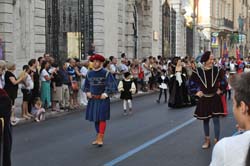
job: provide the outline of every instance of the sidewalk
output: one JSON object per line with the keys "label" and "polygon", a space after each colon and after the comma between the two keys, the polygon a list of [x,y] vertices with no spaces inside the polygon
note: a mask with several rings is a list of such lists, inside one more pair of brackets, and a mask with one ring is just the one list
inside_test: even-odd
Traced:
{"label": "sidewalk", "polygon": [[[77,110],[63,110],[60,112],[53,112],[50,110],[46,110],[45,116],[46,120],[63,116],[70,114],[72,114],[76,112],[84,111],[86,107],[87,106],[81,106],[81,108]],[[25,124],[35,122],[34,119],[28,120],[21,118],[21,111],[22,97],[18,97],[15,102],[16,104],[16,117],[20,119],[20,120],[16,126]],[[157,91],[142,92],[140,91],[132,97],[134,97],[134,98],[147,95],[150,94],[156,93]],[[111,99],[111,103],[117,102],[120,101],[120,95],[115,95],[118,97],[112,98]],[[40,123],[42,123],[41,121]]]}

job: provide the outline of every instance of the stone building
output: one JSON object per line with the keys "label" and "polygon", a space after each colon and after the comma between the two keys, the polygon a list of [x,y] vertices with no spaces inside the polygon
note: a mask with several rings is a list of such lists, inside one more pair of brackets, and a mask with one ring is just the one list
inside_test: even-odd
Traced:
{"label": "stone building", "polygon": [[[141,58],[153,55],[153,56],[162,55],[162,0],[73,0],[71,1],[65,0],[0,0],[0,37],[3,42],[3,52],[6,60],[12,61],[18,64],[19,70],[23,64],[26,64],[29,59],[41,56],[46,52],[51,53],[59,59],[65,59],[69,56],[84,58],[87,52],[89,45],[93,42],[96,46],[96,52],[103,54],[107,57],[112,55],[119,57],[122,52],[126,53],[129,58]],[[85,8],[80,8],[85,5]]]}
{"label": "stone building", "polygon": [[[236,48],[240,48],[242,55],[247,55],[247,43],[249,39],[249,34],[249,26],[246,25],[249,23],[249,0],[209,0],[211,1],[203,0],[199,0],[198,9],[198,25],[202,25],[204,28],[203,32],[205,33],[207,38],[211,41],[211,48],[217,57],[221,57],[226,54],[230,56],[235,56]],[[206,8],[203,7],[206,6]]]}
{"label": "stone building", "polygon": [[162,33],[162,25],[161,0],[93,0],[94,17],[93,23],[94,29],[94,42],[96,45],[96,51],[102,53],[106,56],[118,56],[123,52],[127,54],[129,58],[141,58],[146,57],[151,55],[156,56],[162,54],[162,43],[161,39]]}
{"label": "stone building", "polygon": [[0,0],[0,37],[3,42],[3,50],[4,58],[9,61],[15,62],[17,64],[17,68],[20,69],[24,63],[25,65],[29,59],[43,55],[45,51],[45,1],[43,0]]}

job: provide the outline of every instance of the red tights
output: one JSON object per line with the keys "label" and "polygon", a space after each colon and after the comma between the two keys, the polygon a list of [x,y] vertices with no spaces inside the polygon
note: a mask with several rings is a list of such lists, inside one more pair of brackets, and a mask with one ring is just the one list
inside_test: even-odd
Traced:
{"label": "red tights", "polygon": [[95,126],[96,130],[97,133],[104,134],[105,133],[106,125],[106,121],[98,121],[100,122],[95,122]]}

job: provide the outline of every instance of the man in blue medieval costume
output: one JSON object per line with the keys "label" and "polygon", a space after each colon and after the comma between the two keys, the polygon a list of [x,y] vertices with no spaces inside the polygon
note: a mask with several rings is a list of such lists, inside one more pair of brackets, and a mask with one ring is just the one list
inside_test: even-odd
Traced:
{"label": "man in blue medieval costume", "polygon": [[95,123],[95,127],[97,134],[96,140],[91,143],[94,145],[102,146],[106,127],[106,121],[110,119],[110,100],[109,96],[117,91],[117,86],[115,80],[110,72],[109,72],[103,68],[103,63],[105,60],[104,56],[97,54],[93,54],[95,55],[91,56],[90,61],[93,62],[93,70],[89,71],[87,74],[85,84],[83,91],[85,92],[89,101],[87,106],[86,113],[86,120],[88,120]]}

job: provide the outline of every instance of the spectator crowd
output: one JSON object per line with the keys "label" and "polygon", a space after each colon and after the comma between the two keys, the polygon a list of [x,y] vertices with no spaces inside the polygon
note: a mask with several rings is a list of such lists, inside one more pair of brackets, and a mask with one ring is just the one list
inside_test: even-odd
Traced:
{"label": "spectator crowd", "polygon": [[[18,89],[21,90],[23,98],[21,112],[22,118],[28,120],[33,118],[38,122],[45,119],[44,113],[49,109],[54,112],[60,112],[66,110],[73,110],[78,109],[82,106],[86,106],[88,101],[85,93],[82,91],[88,71],[92,69],[92,63],[88,60],[80,60],[77,58],[70,58],[65,62],[58,64],[50,54],[44,54],[44,56],[37,59],[31,59],[28,63],[23,66],[23,70],[18,74],[16,72],[16,65],[12,62],[0,61],[0,88],[3,88],[7,93],[11,99],[12,103],[12,114],[11,121],[14,126],[20,119],[15,116],[15,101],[18,95]],[[140,60],[136,59],[128,59],[124,52],[120,57],[109,56],[102,66],[111,73],[116,80],[118,87],[119,81],[123,80],[125,75],[133,81],[135,93],[140,93],[150,91],[160,91],[159,98],[155,100],[159,104],[163,93],[165,97],[165,102],[171,107],[180,107],[194,104],[194,102],[191,95],[189,95],[188,81],[193,71],[200,63],[192,57],[180,58],[176,57],[172,59],[159,56],[155,57],[151,56]],[[227,79],[232,75],[236,73],[246,72],[250,72],[250,56],[245,59],[238,59],[231,57],[233,58],[223,58],[215,60],[216,65],[225,68]],[[176,80],[182,85],[182,93],[188,97],[186,99],[184,96],[183,101],[175,101],[175,97],[178,96],[177,92],[171,96],[171,92],[173,92],[173,84],[171,84],[171,77],[176,76]],[[229,100],[231,95],[231,88],[229,84],[226,93]],[[181,73],[181,81],[177,79],[178,71]],[[167,97],[167,88],[170,95],[168,100]],[[118,94],[113,96],[114,98],[118,98]]]}

